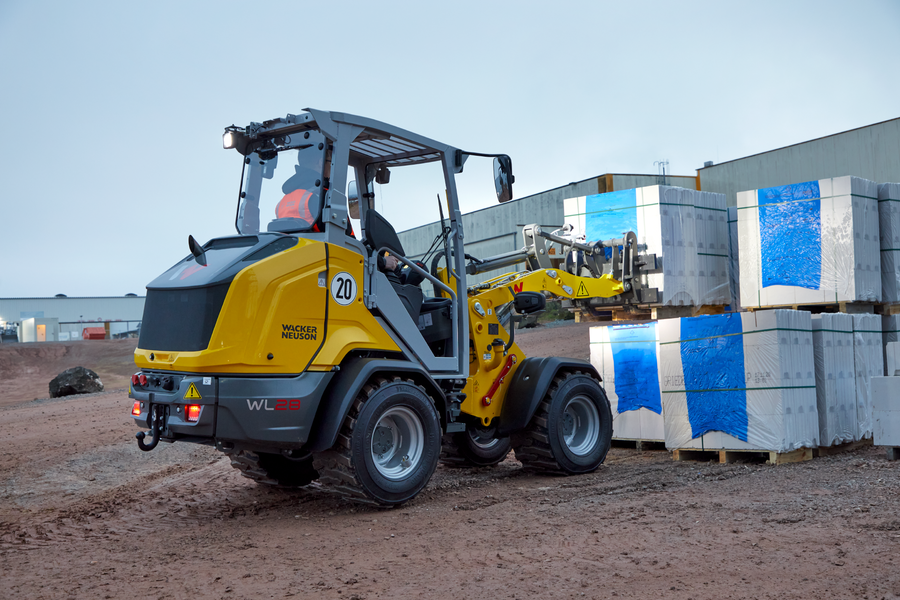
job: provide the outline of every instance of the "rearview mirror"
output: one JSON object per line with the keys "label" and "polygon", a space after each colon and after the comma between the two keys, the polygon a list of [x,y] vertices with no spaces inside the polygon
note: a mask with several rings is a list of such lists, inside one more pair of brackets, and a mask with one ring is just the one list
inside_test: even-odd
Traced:
{"label": "rearview mirror", "polygon": [[[349,216],[353,219],[359,220],[361,218],[360,214],[359,197],[357,184],[355,180],[349,182],[348,187],[347,200],[348,198],[348,210]],[[370,209],[374,208],[374,197],[369,198],[368,208]]]}
{"label": "rearview mirror", "polygon": [[498,202],[503,203],[512,199],[512,185],[515,179],[512,173],[511,158],[505,154],[494,158],[494,179]]}

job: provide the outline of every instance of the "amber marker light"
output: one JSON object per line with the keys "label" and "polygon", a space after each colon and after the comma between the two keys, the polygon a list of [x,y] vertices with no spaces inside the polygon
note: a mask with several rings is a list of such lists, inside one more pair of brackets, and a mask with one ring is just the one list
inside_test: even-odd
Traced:
{"label": "amber marker light", "polygon": [[199,421],[199,418],[201,409],[201,405],[186,405],[185,408],[185,413],[188,422],[195,422]]}

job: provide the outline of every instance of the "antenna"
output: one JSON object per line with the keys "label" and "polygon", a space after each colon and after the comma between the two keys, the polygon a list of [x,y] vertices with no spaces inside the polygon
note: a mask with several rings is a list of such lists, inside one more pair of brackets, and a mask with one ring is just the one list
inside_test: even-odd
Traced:
{"label": "antenna", "polygon": [[666,181],[666,169],[669,164],[668,160],[662,160],[653,162],[654,166],[658,166],[658,185],[668,185]]}

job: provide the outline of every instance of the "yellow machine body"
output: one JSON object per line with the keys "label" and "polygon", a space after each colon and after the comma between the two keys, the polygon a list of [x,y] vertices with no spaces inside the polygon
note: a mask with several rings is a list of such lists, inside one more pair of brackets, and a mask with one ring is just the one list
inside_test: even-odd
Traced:
{"label": "yellow machine body", "polygon": [[298,373],[307,369],[313,371],[331,370],[352,350],[400,351],[394,341],[377,322],[362,300],[362,288],[357,286],[357,298],[345,307],[334,301],[329,292],[332,277],[341,272],[349,273],[359,282],[363,281],[363,257],[359,254],[332,244],[323,242],[300,238],[294,247],[249,265],[236,275],[228,290],[207,349],[193,352],[182,352],[135,349],[135,362],[139,368],[202,373],[266,374]]}

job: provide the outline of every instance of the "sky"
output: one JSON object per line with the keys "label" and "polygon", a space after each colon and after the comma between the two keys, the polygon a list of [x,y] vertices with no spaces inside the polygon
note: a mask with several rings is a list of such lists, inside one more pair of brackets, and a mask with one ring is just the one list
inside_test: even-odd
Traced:
{"label": "sky", "polygon": [[[657,173],[654,161],[669,160],[669,174],[691,175],[708,160],[718,163],[900,116],[900,3],[895,0],[708,2],[598,1],[455,1],[451,3],[383,1],[267,2],[93,2],[0,0],[0,268],[0,297],[144,295],[146,284],[188,254],[188,234],[201,241],[232,234],[240,176],[240,155],[222,148],[223,127],[280,117],[310,107],[368,116],[472,152],[508,153],[513,159],[516,198],[605,173]],[[389,186],[381,186],[376,206],[399,231],[434,221],[440,181],[409,192],[396,171]],[[490,160],[470,158],[457,184],[464,213],[495,204]]]}

